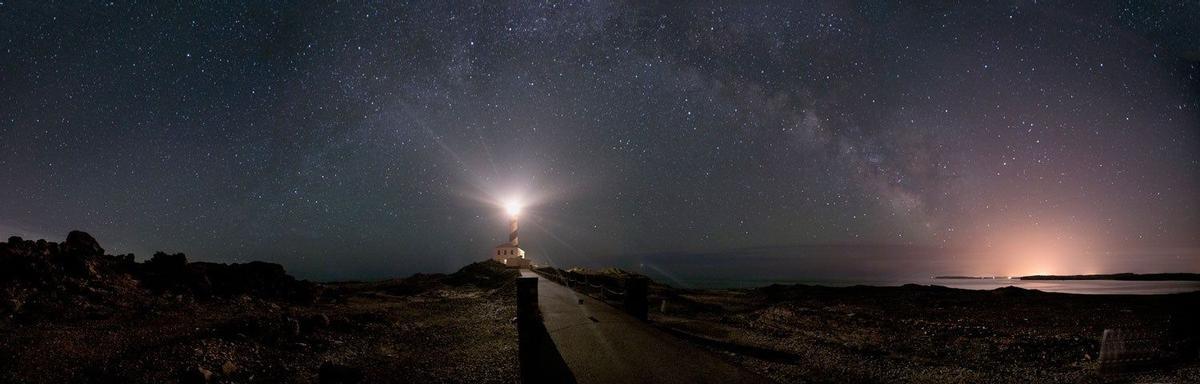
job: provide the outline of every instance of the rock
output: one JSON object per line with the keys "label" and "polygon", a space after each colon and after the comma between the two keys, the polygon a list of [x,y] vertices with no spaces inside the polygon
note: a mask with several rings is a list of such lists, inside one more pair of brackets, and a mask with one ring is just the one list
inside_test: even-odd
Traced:
{"label": "rock", "polygon": [[489,289],[499,287],[509,282],[519,274],[519,273],[497,262],[490,260],[467,265],[444,279],[445,284],[457,286],[466,285],[473,285],[477,287]]}
{"label": "rock", "polygon": [[[287,274],[280,264],[253,262],[242,264],[190,263],[184,254],[155,253],[151,259],[138,264],[132,254],[107,255],[96,239],[86,232],[72,230],[61,244],[45,240],[33,241],[14,236],[0,241],[0,292],[0,310],[3,316],[19,313],[37,315],[30,319],[108,317],[115,309],[101,307],[124,307],[150,300],[172,303],[190,303],[217,297],[246,297],[256,300],[286,301],[296,304],[312,304],[321,296],[322,285],[306,281],[300,281]],[[328,318],[304,318],[306,325],[325,328]],[[286,330],[277,334],[297,334],[289,323]],[[275,331],[280,326],[277,322],[264,330]],[[272,303],[272,310],[278,312],[281,307]]]}
{"label": "rock", "polygon": [[185,254],[181,253],[171,254],[167,254],[164,252],[156,252],[146,264],[155,269],[161,271],[173,271],[185,268],[187,264],[187,259]]}
{"label": "rock", "polygon": [[300,335],[301,330],[301,326],[299,321],[295,319],[291,318],[286,318],[282,327],[283,334],[295,337]]}
{"label": "rock", "polygon": [[323,384],[343,384],[358,383],[363,380],[363,374],[361,369],[348,366],[327,362],[322,364],[319,370],[319,382]]}
{"label": "rock", "polygon": [[16,313],[20,311],[24,303],[23,301],[17,298],[12,298],[7,301],[7,310],[12,313]]}
{"label": "rock", "polygon": [[238,368],[236,364],[231,361],[226,361],[221,367],[221,371],[224,376],[229,376],[235,373]]}
{"label": "rock", "polygon": [[299,281],[292,284],[293,288],[293,292],[290,298],[293,302],[300,304],[314,304],[320,299],[324,291],[323,286],[306,281]]}
{"label": "rock", "polygon": [[352,328],[357,324],[349,318],[345,316],[338,316],[331,319],[331,327],[346,329],[348,328]]}
{"label": "rock", "polygon": [[66,253],[85,255],[104,255],[104,250],[90,234],[80,231],[71,231],[66,240],[62,245],[62,251]]}
{"label": "rock", "polygon": [[160,251],[155,253],[149,260],[141,264],[139,269],[141,273],[139,277],[143,282],[144,286],[157,291],[171,291],[178,292],[191,291],[199,278],[188,272],[188,263],[185,253],[168,254]]}
{"label": "rock", "polygon": [[316,314],[310,317],[309,320],[310,324],[315,328],[324,328],[329,327],[331,322],[329,317],[321,312],[320,314]]}
{"label": "rock", "polygon": [[205,262],[187,263],[187,288],[195,292],[209,293],[224,297],[236,297],[242,295],[249,295],[253,297],[281,299],[304,303],[313,303],[320,294],[318,285],[304,281],[299,281],[287,274],[281,264],[258,262],[252,262],[241,264],[221,264]]}
{"label": "rock", "polygon": [[327,328],[331,325],[331,321],[329,317],[322,313],[318,313],[306,316],[302,322],[302,327],[304,332],[311,332],[320,329]]}
{"label": "rock", "polygon": [[61,265],[66,272],[72,275],[89,279],[96,279],[99,275],[97,268],[98,267],[96,257],[80,253],[66,253],[60,256]]}
{"label": "rock", "polygon": [[180,375],[180,384],[203,384],[211,381],[213,374],[212,372],[202,367],[196,366],[183,371]]}

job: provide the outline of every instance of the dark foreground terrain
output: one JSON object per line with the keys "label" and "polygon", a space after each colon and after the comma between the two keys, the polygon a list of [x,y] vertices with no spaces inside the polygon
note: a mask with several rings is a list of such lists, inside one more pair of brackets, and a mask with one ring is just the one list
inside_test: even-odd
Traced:
{"label": "dark foreground terrain", "polygon": [[[1197,336],[1200,293],[1136,296],[1058,294],[1009,287],[988,291],[961,290],[934,286],[866,287],[775,286],[749,290],[723,291],[686,291],[661,289],[652,300],[651,321],[680,336],[706,346],[733,361],[780,382],[1059,382],[1066,383],[1112,381],[1200,383],[1200,364],[1197,360]],[[1161,351],[1162,362],[1118,376],[1101,376],[1097,369],[1103,331],[1110,327],[1145,333]]]}
{"label": "dark foreground terrain", "polygon": [[[899,287],[774,285],[755,289],[723,290],[688,290],[650,283],[650,321],[663,330],[700,345],[734,363],[782,383],[914,382],[919,383],[1044,383],[1135,382],[1200,383],[1200,292],[1168,295],[1083,295],[1052,293],[1009,287],[986,291],[915,285]],[[1156,350],[1148,364],[1100,372],[1099,356],[1104,329],[1119,329],[1137,337]],[[595,271],[542,268],[540,274],[571,279],[576,289],[599,299],[612,296],[588,285],[616,287],[631,273],[614,269]]]}
{"label": "dark foreground terrain", "polygon": [[148,262],[135,263],[131,256],[107,256],[91,236],[75,231],[61,244],[10,239],[0,249],[0,383],[110,382],[114,383],[229,382],[384,382],[415,383],[462,382],[516,382],[517,376],[514,287],[515,272],[494,263],[476,263],[450,275],[418,275],[407,279],[370,283],[315,284],[291,279],[279,265],[264,263],[229,265],[187,262],[183,255],[158,255]]}
{"label": "dark foreground terrain", "polygon": [[[293,279],[279,265],[266,263],[222,264],[188,262],[183,254],[161,254],[139,263],[131,255],[109,256],[88,234],[73,231],[63,243],[14,239],[0,245],[0,382],[27,383],[92,382],[133,383],[192,382],[289,382],[518,383],[515,317],[515,272],[490,261],[469,265],[454,274],[421,275],[381,282],[317,284]],[[1115,378],[1122,381],[1200,383],[1195,342],[1200,293],[1145,296],[1102,296],[1055,294],[1011,288],[974,291],[925,286],[832,288],[809,286],[774,286],[745,290],[683,290],[651,284],[651,323],[778,382],[1099,382],[1114,379],[1097,374],[1101,335],[1105,328],[1134,329],[1157,338],[1171,358],[1150,368]],[[627,273],[612,269],[594,274],[595,281],[619,284]]]}

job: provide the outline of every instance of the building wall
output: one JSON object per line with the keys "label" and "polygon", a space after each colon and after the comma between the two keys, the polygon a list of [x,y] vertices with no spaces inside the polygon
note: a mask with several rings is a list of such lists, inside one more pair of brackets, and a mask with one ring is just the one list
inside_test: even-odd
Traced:
{"label": "building wall", "polygon": [[490,256],[494,260],[502,262],[506,259],[517,258],[524,258],[525,252],[518,247],[510,246],[495,247]]}

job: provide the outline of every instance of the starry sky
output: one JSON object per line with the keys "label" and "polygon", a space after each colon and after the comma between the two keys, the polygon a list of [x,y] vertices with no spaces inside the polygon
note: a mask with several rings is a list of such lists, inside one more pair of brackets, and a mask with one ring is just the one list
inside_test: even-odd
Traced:
{"label": "starry sky", "polygon": [[508,239],[502,201],[522,201],[522,245],[535,260],[562,266],[626,266],[670,272],[671,264],[789,262],[803,275],[855,276],[919,273],[1003,274],[1200,271],[1200,22],[1200,3],[1192,1],[845,1],[671,5],[648,2],[252,2],[244,4],[0,2],[0,233],[60,241],[72,228],[90,232],[112,253],[186,252],[193,261],[277,261],[302,278],[363,279],[446,271],[487,257],[490,247]]}

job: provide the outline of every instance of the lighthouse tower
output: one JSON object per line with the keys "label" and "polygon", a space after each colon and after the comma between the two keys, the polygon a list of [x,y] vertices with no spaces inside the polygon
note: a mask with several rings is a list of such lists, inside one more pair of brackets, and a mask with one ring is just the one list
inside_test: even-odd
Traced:
{"label": "lighthouse tower", "polygon": [[530,264],[529,260],[525,258],[525,252],[519,247],[517,211],[509,208],[510,220],[510,226],[509,241],[498,245],[494,249],[491,255],[492,260],[499,262],[511,268],[529,268]]}
{"label": "lighthouse tower", "polygon": [[516,216],[512,216],[510,221],[510,225],[509,242],[512,246],[516,247],[519,246],[518,231],[518,222]]}

